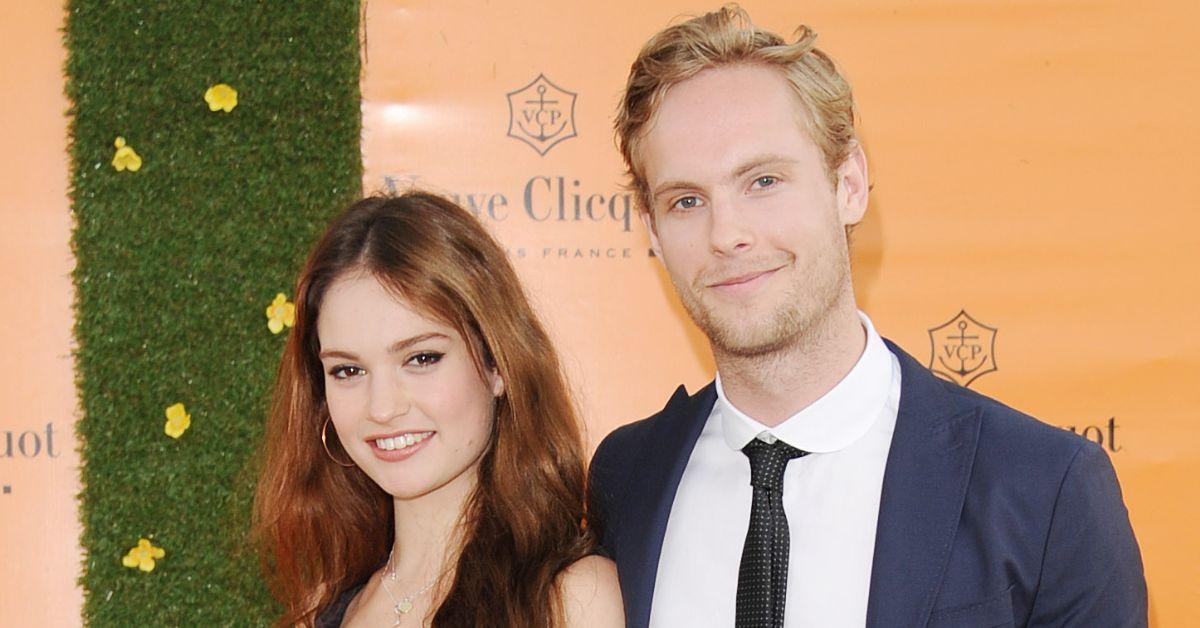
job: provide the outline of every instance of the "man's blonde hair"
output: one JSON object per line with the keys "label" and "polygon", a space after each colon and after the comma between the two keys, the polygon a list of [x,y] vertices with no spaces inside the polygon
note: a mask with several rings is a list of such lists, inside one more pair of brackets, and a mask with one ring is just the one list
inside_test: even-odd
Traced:
{"label": "man's blonde hair", "polygon": [[718,10],[663,29],[646,43],[633,63],[615,125],[618,143],[626,164],[630,187],[637,197],[639,207],[644,211],[650,210],[649,192],[644,170],[639,160],[639,146],[647,126],[656,114],[667,90],[707,69],[738,64],[754,64],[778,69],[788,81],[801,104],[808,133],[821,151],[831,183],[836,183],[836,171],[856,145],[853,101],[850,87],[829,56],[813,46],[817,34],[806,26],[797,28],[795,42],[790,44],[774,33],[754,27],[747,12],[735,4],[728,4]]}

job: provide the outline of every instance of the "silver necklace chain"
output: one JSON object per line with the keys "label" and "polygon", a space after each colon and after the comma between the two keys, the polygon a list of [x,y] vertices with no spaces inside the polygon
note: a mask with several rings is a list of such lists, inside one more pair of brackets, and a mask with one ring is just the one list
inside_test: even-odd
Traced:
{"label": "silver necklace chain", "polygon": [[390,553],[385,569],[380,576],[380,580],[383,587],[393,604],[393,609],[396,615],[394,626],[400,626],[405,616],[413,610],[414,606],[413,602],[431,589],[437,580],[436,576],[414,593],[406,595],[401,599],[397,598],[388,585],[387,580],[397,581],[396,573],[392,562],[394,554]]}

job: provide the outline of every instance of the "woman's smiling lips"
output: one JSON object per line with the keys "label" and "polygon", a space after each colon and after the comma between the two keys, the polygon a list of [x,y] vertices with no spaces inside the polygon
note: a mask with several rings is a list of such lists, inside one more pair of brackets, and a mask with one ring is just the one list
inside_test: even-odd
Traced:
{"label": "woman's smiling lips", "polygon": [[381,460],[389,462],[401,461],[411,457],[421,450],[435,432],[431,431],[409,431],[384,435],[375,435],[365,439],[370,446],[375,456]]}

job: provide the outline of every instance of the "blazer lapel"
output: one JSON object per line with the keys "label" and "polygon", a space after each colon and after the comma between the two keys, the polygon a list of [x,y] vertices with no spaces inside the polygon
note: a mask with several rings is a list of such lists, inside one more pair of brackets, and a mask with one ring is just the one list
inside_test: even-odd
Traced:
{"label": "blazer lapel", "polygon": [[869,628],[920,627],[926,626],[944,573],[959,522],[979,436],[980,421],[979,408],[949,394],[941,381],[891,342],[887,344],[901,364],[902,387],[896,424],[884,475],[873,562],[866,624]]}
{"label": "blazer lapel", "polygon": [[622,518],[629,523],[621,534],[629,568],[620,574],[630,580],[623,588],[626,593],[627,616],[631,627],[648,626],[658,564],[667,523],[675,495],[683,472],[716,399],[715,386],[711,383],[689,398],[681,385],[657,419],[655,428],[649,435],[636,461],[629,489],[628,515]]}

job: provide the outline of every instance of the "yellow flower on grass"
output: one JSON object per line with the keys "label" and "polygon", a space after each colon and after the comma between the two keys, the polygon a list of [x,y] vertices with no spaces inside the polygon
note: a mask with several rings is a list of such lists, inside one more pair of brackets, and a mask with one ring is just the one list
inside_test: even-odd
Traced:
{"label": "yellow flower on grass", "polygon": [[138,171],[142,164],[142,160],[132,147],[127,145],[124,137],[117,137],[114,142],[116,151],[111,163],[114,168],[118,171],[128,170],[134,172]]}
{"label": "yellow flower on grass", "polygon": [[163,431],[169,436],[176,439],[180,438],[185,431],[190,427],[191,419],[183,403],[176,403],[166,408],[165,412],[167,420]]}
{"label": "yellow flower on grass", "polygon": [[236,90],[227,84],[222,83],[211,86],[205,93],[204,97],[209,106],[210,110],[214,112],[222,110],[226,112],[231,112],[238,104],[238,94]]}
{"label": "yellow flower on grass", "polygon": [[145,538],[140,538],[137,546],[133,547],[129,551],[122,559],[122,563],[125,567],[132,568],[136,568],[144,572],[150,572],[154,570],[156,566],[156,560],[165,557],[165,550],[160,547],[153,546],[151,542]]}
{"label": "yellow flower on grass", "polygon": [[273,334],[278,334],[286,327],[293,327],[295,320],[295,307],[293,303],[288,302],[286,295],[282,293],[278,293],[273,301],[266,309],[266,316],[268,319],[268,327]]}

